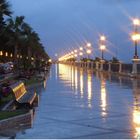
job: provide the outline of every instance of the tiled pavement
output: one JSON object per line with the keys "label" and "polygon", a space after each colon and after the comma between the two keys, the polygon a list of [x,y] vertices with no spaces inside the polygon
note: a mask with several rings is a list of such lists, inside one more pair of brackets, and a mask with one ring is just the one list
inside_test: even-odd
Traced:
{"label": "tiled pavement", "polygon": [[[81,71],[76,68],[72,68],[67,66],[61,66],[60,64],[59,68],[53,66],[48,80],[46,89],[41,91],[40,100],[40,104],[36,111],[33,128],[31,129],[25,130],[25,133],[18,133],[16,138],[55,138],[53,139],[59,138],[94,139],[102,139],[106,138],[119,139],[119,138],[123,139],[136,138],[136,136],[139,132],[137,128],[139,128],[139,119],[137,118],[139,114],[139,104],[140,94],[135,93],[132,87],[125,85],[125,83],[113,82],[113,78],[110,82],[107,77],[103,75],[99,77],[95,77],[95,75],[88,71],[83,71],[81,76]],[[134,83],[129,79],[131,85]],[[83,82],[80,80],[83,79]]]}

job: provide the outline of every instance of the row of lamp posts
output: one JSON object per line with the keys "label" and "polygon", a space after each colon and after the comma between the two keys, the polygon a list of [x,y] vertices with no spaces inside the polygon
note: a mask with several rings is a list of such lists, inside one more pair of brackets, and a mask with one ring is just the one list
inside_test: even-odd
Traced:
{"label": "row of lamp posts", "polygon": [[[133,74],[137,74],[138,70],[137,72],[137,65],[140,64],[140,60],[138,54],[138,42],[140,41],[140,37],[139,28],[138,28],[140,25],[140,20],[138,19],[134,19],[133,22],[134,27],[134,31],[131,37],[132,37],[133,42],[134,40],[135,47],[134,56],[132,60],[133,64],[133,68],[132,72]],[[87,43],[86,48],[86,50],[84,47],[80,47],[80,51],[79,55],[77,50],[75,50],[69,54],[73,55],[71,56],[75,58],[79,56],[80,56],[81,59],[85,51],[88,56],[88,59],[90,59],[90,55],[92,52],[91,47],[92,49],[92,47],[91,43]],[[100,36],[99,45],[99,47],[101,51],[101,70],[103,70],[104,58],[104,52],[106,49],[106,37],[104,36]]]}

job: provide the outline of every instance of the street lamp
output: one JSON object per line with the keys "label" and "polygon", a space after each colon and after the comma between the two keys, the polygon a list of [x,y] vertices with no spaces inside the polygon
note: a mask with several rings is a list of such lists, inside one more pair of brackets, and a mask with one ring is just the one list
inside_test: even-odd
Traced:
{"label": "street lamp", "polygon": [[83,52],[81,52],[79,54],[80,58],[80,62],[82,60]]}
{"label": "street lamp", "polygon": [[72,54],[74,54],[73,50],[71,53]]}
{"label": "street lamp", "polygon": [[71,55],[71,58],[74,58],[74,55]]}
{"label": "street lamp", "polygon": [[101,41],[106,41],[106,37],[102,35],[100,38]]}
{"label": "street lamp", "polygon": [[102,58],[101,56],[102,60],[104,59],[104,52],[106,48],[106,46],[105,45],[101,45],[100,47],[101,53]]}
{"label": "street lamp", "polygon": [[17,54],[17,58],[19,58],[19,54]]}
{"label": "street lamp", "polygon": [[81,50],[79,51],[83,51],[83,47],[78,48]]}
{"label": "street lamp", "polygon": [[135,50],[134,59],[138,59],[138,52],[137,51],[138,41],[140,41],[140,34],[138,33],[134,33],[131,37],[135,44]]}
{"label": "street lamp", "polygon": [[77,50],[74,50],[75,53],[77,53]]}
{"label": "street lamp", "polygon": [[138,59],[138,53],[137,49],[138,45],[138,41],[140,40],[140,34],[138,32],[138,26],[140,26],[140,20],[139,19],[135,19],[133,20],[134,30],[134,34],[132,35],[132,39],[134,42],[135,46],[135,50],[134,59]]}
{"label": "street lamp", "polygon": [[51,63],[52,61],[52,59],[49,59],[48,62]]}
{"label": "street lamp", "polygon": [[91,43],[87,43],[87,47],[91,47],[93,45]]}
{"label": "street lamp", "polygon": [[101,55],[102,61],[104,58],[104,52],[106,48],[105,44],[106,40],[106,38],[103,34],[101,37],[100,35],[100,45]]}
{"label": "street lamp", "polygon": [[3,54],[2,50],[1,52],[0,50],[0,56],[4,55]]}
{"label": "street lamp", "polygon": [[138,33],[134,33],[132,36],[132,40],[135,41],[140,41],[140,34]]}
{"label": "street lamp", "polygon": [[89,55],[91,54],[91,50],[89,49],[86,51],[88,55],[88,60],[90,58]]}
{"label": "street lamp", "polygon": [[11,53],[10,57],[13,57],[13,54]]}
{"label": "street lamp", "polygon": [[79,55],[76,54],[73,56],[77,57]]}
{"label": "street lamp", "polygon": [[8,52],[7,53],[6,51],[5,56],[8,57]]}
{"label": "street lamp", "polygon": [[133,19],[133,25],[137,26],[140,25],[140,20],[136,18],[137,19]]}
{"label": "street lamp", "polygon": [[81,52],[78,54],[81,56],[83,56],[83,53]]}

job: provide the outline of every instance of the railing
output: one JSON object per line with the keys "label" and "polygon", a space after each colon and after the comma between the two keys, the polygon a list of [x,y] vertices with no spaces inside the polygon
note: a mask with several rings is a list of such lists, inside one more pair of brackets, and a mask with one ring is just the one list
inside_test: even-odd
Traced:
{"label": "railing", "polygon": [[119,67],[120,67],[118,63],[112,63],[111,66],[111,71],[114,72],[119,72]]}
{"label": "railing", "polygon": [[[134,66],[136,65],[132,65],[135,63],[131,64],[127,64],[118,62],[119,63],[108,62],[102,61],[100,62],[65,62],[63,63],[68,64],[76,66],[85,68],[90,69],[94,69],[102,71],[106,71],[111,72],[128,74],[132,73],[135,74],[140,74],[140,66],[139,62],[138,65],[137,63],[135,68]],[[134,72],[135,69],[135,73]]]}
{"label": "railing", "polygon": [[122,72],[127,73],[131,73],[132,71],[132,64],[122,64]]}
{"label": "railing", "polygon": [[137,67],[137,71],[140,75],[140,64],[138,64]]}
{"label": "railing", "polygon": [[108,71],[109,67],[110,66],[106,63],[104,64],[103,65],[103,70]]}

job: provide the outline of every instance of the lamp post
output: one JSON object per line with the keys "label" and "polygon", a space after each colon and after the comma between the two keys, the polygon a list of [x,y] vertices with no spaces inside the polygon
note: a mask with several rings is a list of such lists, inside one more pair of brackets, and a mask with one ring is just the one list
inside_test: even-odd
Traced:
{"label": "lamp post", "polygon": [[80,47],[79,50],[82,51],[83,51],[83,47]]}
{"label": "lamp post", "polygon": [[2,61],[3,51],[0,51],[0,57]]}
{"label": "lamp post", "polygon": [[91,43],[87,43],[87,47],[90,47],[88,48],[92,47],[92,44]]}
{"label": "lamp post", "polygon": [[80,52],[79,54],[80,58],[80,62],[81,61],[83,54],[83,52]]}
{"label": "lamp post", "polygon": [[134,30],[134,34],[132,36],[132,40],[134,41],[135,47],[134,59],[138,59],[138,53],[137,49],[138,45],[138,41],[140,40],[140,34],[138,32],[138,26],[140,26],[140,20],[139,19],[135,19],[133,20]]}
{"label": "lamp post", "polygon": [[91,50],[89,49],[87,50],[88,58],[89,60],[90,58]]}
{"label": "lamp post", "polygon": [[4,55],[3,54],[3,51],[0,51],[0,56]]}
{"label": "lamp post", "polygon": [[13,56],[12,52],[10,55],[11,59]]}
{"label": "lamp post", "polygon": [[74,55],[75,59],[78,55],[76,54]]}
{"label": "lamp post", "polygon": [[79,51],[75,50],[73,51],[76,53]]}
{"label": "lamp post", "polygon": [[100,39],[100,44],[101,56],[102,61],[104,58],[104,52],[106,48],[105,44],[106,38],[105,36],[101,36]]}
{"label": "lamp post", "polygon": [[101,53],[101,58],[103,61],[104,57],[104,52],[106,48],[106,46],[105,45],[101,45],[100,47]]}
{"label": "lamp post", "polygon": [[7,53],[6,51],[5,56],[8,57],[8,52]]}
{"label": "lamp post", "polygon": [[90,59],[90,55],[92,51],[91,50],[92,44],[91,43],[87,43],[86,48],[87,46],[86,52],[88,56],[88,59]]}
{"label": "lamp post", "polygon": [[83,52],[80,52],[79,55],[82,56],[83,56]]}

